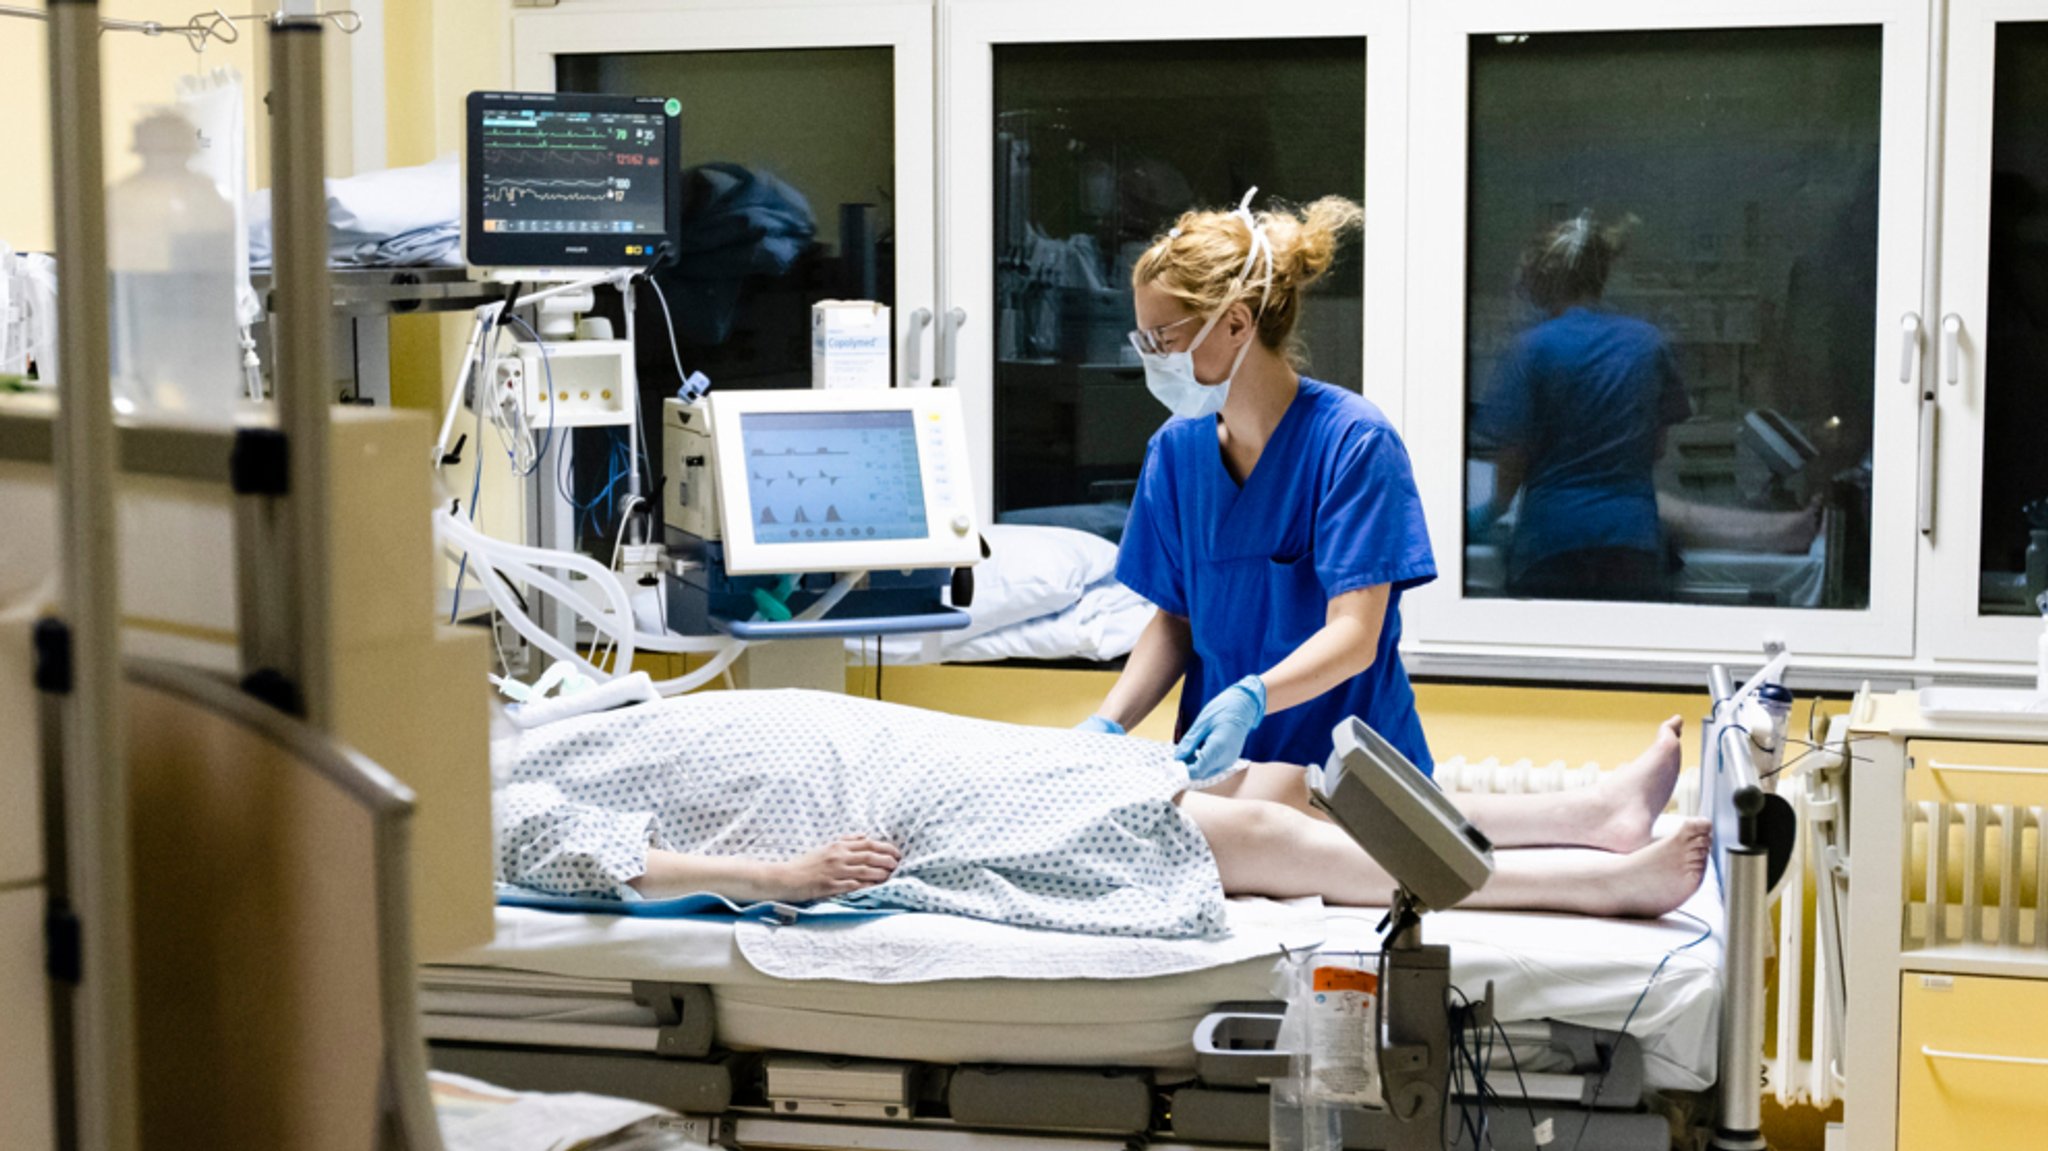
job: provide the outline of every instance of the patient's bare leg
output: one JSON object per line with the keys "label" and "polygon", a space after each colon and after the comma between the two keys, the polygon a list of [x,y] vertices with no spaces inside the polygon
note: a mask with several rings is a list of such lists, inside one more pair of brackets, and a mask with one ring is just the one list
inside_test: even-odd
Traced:
{"label": "patient's bare leg", "polygon": [[[1630,852],[1649,843],[1651,825],[1668,802],[1677,781],[1681,760],[1682,717],[1673,716],[1658,728],[1650,746],[1635,759],[1605,773],[1595,786],[1559,792],[1516,795],[1460,794],[1450,797],[1467,817],[1500,847],[1589,847],[1618,852]],[[1321,819],[1323,815],[1309,804],[1304,771],[1287,764],[1253,764],[1234,778],[1201,794],[1279,803]]]}
{"label": "patient's bare leg", "polygon": [[[1340,829],[1278,802],[1226,799],[1192,792],[1182,795],[1180,805],[1203,832],[1216,858],[1225,893],[1290,898],[1313,895],[1343,905],[1383,906],[1392,898],[1393,879]],[[1494,876],[1464,906],[1494,909],[1560,911],[1602,916],[1658,916],[1678,907],[1697,889],[1706,868],[1710,830],[1705,820],[1687,820],[1675,834],[1626,854],[1570,849],[1508,850],[1497,855]]]}
{"label": "patient's bare leg", "polygon": [[1615,852],[1631,852],[1650,842],[1652,824],[1668,803],[1676,784],[1681,764],[1682,717],[1673,716],[1659,726],[1650,746],[1634,760],[1608,771],[1591,787],[1528,795],[1463,794],[1451,797],[1466,817],[1500,847],[1589,847]]}

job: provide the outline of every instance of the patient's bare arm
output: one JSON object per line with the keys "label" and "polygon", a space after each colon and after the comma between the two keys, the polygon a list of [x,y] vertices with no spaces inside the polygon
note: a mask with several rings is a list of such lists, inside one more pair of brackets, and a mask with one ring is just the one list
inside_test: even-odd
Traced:
{"label": "patient's bare arm", "polygon": [[777,861],[695,855],[652,849],[648,851],[645,873],[627,883],[646,898],[660,898],[696,892],[710,892],[743,903],[773,900],[799,902],[851,893],[887,881],[902,857],[897,847],[855,834],[839,838],[797,858]]}

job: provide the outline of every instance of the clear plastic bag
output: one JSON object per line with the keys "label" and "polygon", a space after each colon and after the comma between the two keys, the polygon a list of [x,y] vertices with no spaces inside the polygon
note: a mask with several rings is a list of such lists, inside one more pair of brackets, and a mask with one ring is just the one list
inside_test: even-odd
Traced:
{"label": "clear plastic bag", "polygon": [[1343,1111],[1384,1106],[1378,1083],[1378,956],[1369,952],[1319,952],[1302,950],[1283,955],[1274,972],[1274,992],[1286,1001],[1286,1018],[1280,1022],[1279,1050],[1288,1052],[1288,1075],[1272,1084],[1272,1150],[1277,1151],[1340,1151],[1343,1146]]}
{"label": "clear plastic bag", "polygon": [[1359,952],[1320,952],[1310,960],[1304,989],[1308,1069],[1304,1084],[1306,1096],[1314,1102],[1335,1106],[1380,1109],[1385,1108],[1376,1043],[1380,1026],[1378,954]]}

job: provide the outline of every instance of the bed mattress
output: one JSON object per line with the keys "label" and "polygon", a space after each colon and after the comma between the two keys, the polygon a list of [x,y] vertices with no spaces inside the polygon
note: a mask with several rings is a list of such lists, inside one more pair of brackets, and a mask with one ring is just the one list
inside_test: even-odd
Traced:
{"label": "bed mattress", "polygon": [[[728,1047],[937,1062],[1145,1067],[1174,1073],[1193,1069],[1192,1035],[1199,1021],[1219,1004],[1273,999],[1273,957],[1234,961],[1150,978],[960,979],[889,983],[775,978],[748,962],[728,921],[633,919],[500,907],[494,943],[424,971],[422,999],[432,1037],[488,1039],[513,1027],[545,1023],[552,1042],[604,1046],[650,1027],[644,1012],[617,994],[631,980],[700,984],[713,989],[718,1041]],[[1550,1019],[1601,1029],[1626,1029],[1643,1044],[1648,1086],[1670,1090],[1704,1090],[1714,1079],[1721,992],[1719,932],[1702,939],[1702,924],[1720,925],[1721,911],[1707,884],[1678,914],[1653,921],[1601,920],[1562,915],[1452,911],[1426,917],[1425,940],[1452,946],[1453,982],[1475,1000],[1490,982],[1503,1022]],[[1325,949],[1373,950],[1379,911],[1331,908],[1324,919]]]}

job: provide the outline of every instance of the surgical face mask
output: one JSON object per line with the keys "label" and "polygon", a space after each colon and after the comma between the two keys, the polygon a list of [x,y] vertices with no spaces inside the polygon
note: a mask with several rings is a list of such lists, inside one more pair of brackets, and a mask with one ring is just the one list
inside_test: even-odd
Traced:
{"label": "surgical face mask", "polygon": [[1249,190],[1234,214],[1245,221],[1252,239],[1246,262],[1219,309],[1210,315],[1186,349],[1168,354],[1149,350],[1142,334],[1134,331],[1129,335],[1143,365],[1148,391],[1175,415],[1194,420],[1222,411],[1236,374],[1250,351],[1250,339],[1241,347],[1223,381],[1212,385],[1201,384],[1194,372],[1193,353],[1242,294],[1262,259],[1266,273],[1259,311],[1265,310],[1273,274],[1273,258],[1270,244],[1247,208],[1256,188]]}

